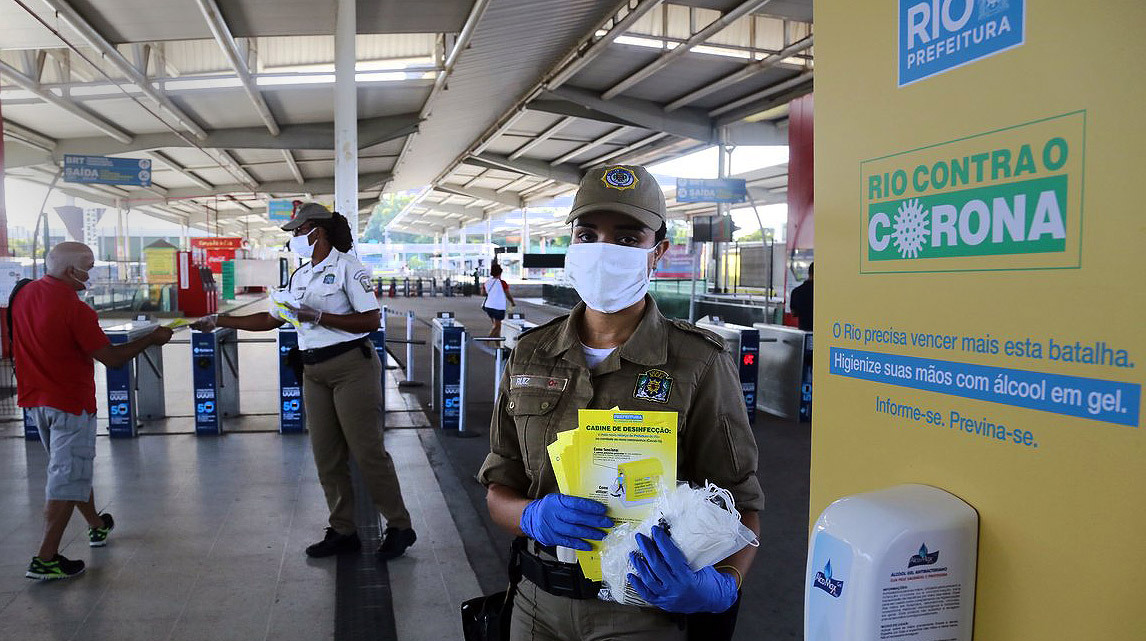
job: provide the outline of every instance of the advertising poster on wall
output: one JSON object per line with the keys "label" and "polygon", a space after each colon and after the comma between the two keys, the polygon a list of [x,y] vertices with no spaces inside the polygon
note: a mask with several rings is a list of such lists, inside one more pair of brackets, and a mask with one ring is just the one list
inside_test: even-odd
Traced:
{"label": "advertising poster on wall", "polygon": [[214,275],[222,276],[222,265],[224,261],[235,260],[236,252],[244,246],[245,239],[238,237],[199,237],[190,239],[191,249],[199,249],[205,252],[207,263]]}
{"label": "advertising poster on wall", "polygon": [[[1126,543],[1128,534],[1145,528],[1146,442],[1142,424],[1146,299],[1146,230],[1137,204],[1146,127],[1141,120],[1142,83],[1094,71],[1093,61],[1146,57],[1146,4],[1120,0],[1081,14],[1068,3],[1035,3],[1018,0],[901,0],[896,3],[830,3],[817,7],[816,132],[816,379],[812,458],[811,517],[842,496],[908,482],[939,486],[973,505],[982,519],[973,637],[989,639],[1046,638],[1138,638],[1146,623],[1135,596],[1100,568],[1146,567],[1146,549]],[[1065,34],[1089,55],[1071,60],[1058,55]],[[869,42],[898,42],[901,47],[871,48]],[[920,632],[911,641],[947,638]]]}

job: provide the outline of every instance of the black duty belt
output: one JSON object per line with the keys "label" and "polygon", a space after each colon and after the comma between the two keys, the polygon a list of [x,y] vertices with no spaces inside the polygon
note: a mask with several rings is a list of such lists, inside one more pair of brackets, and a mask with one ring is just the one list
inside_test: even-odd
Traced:
{"label": "black duty belt", "polygon": [[[546,559],[538,556],[526,549],[521,555],[521,571],[523,576],[543,590],[552,595],[582,600],[589,599],[596,599],[601,588],[601,583],[585,578],[578,564]],[[556,552],[551,548],[541,548],[548,552]]]}
{"label": "black duty belt", "polygon": [[365,358],[369,358],[371,347],[369,340],[365,337],[320,348],[300,350],[302,362],[307,365],[313,365],[318,364],[336,357],[355,349],[361,349]]}

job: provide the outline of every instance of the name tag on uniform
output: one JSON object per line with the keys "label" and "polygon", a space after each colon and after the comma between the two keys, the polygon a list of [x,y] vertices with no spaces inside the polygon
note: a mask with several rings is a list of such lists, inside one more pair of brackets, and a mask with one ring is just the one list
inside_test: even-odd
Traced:
{"label": "name tag on uniform", "polygon": [[519,375],[510,377],[510,389],[530,388],[535,389],[563,391],[567,388],[568,378],[562,378],[528,375]]}

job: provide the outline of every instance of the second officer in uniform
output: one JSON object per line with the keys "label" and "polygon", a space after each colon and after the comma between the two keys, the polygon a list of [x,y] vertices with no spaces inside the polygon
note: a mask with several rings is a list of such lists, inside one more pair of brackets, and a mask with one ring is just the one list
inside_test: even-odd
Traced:
{"label": "second officer in uniform", "polygon": [[[293,273],[288,286],[299,325],[298,338],[303,366],[303,393],[308,428],[318,474],[331,513],[324,538],[306,549],[308,556],[321,557],[358,551],[361,546],[354,517],[354,503],[349,464],[351,455],[358,465],[375,506],[388,522],[377,556],[382,561],[400,556],[416,540],[392,458],[383,446],[383,396],[380,361],[367,335],[380,326],[380,307],[363,264],[351,253],[353,238],[346,218],[317,203],[307,203],[282,229],[293,233],[290,243],[291,252],[311,260]],[[217,326],[252,331],[271,331],[283,325],[281,314],[261,313],[244,316],[212,316],[195,323],[195,328],[206,332]]]}

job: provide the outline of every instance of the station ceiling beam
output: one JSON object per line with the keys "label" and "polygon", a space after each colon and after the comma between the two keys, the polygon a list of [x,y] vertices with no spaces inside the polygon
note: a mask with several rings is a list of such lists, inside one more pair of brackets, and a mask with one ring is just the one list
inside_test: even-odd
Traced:
{"label": "station ceiling beam", "polygon": [[665,105],[665,110],[671,112],[681,108],[715,92],[740,82],[756,74],[766,70],[780,63],[784,60],[813,46],[813,36],[809,35],[774,54],[760,61],[752,63],[741,69],[713,82],[707,84]]}
{"label": "station ceiling beam", "polygon": [[[334,133],[333,122],[282,127],[280,136],[271,136],[264,127],[231,128],[210,131],[200,145],[205,148],[234,149],[260,149],[317,150],[328,151],[334,148]],[[57,143],[55,155],[60,159],[65,154],[112,155],[166,148],[188,148],[193,146],[180,136],[172,133],[157,133],[137,135],[127,143],[110,141],[103,137],[79,138],[62,140]],[[359,141],[374,144],[406,135],[418,122],[416,113],[361,120],[359,124]],[[24,161],[24,165],[5,164],[10,168],[49,162],[50,158],[41,158],[35,162]]]}
{"label": "station ceiling beam", "polygon": [[280,128],[263,97],[258,90],[228,25],[223,17],[215,0],[197,0],[197,4],[204,17],[213,36],[227,58],[231,66],[242,82],[242,86],[271,135],[277,136],[280,132]]}
{"label": "station ceiling beam", "polygon": [[143,73],[133,65],[110,43],[74,9],[64,0],[41,0],[55,12],[58,17],[76,32],[107,61],[128,79],[139,87],[143,93],[171,115],[184,128],[198,138],[202,139],[206,138],[206,131],[159,90],[155,88]]}
{"label": "station ceiling beam", "polygon": [[506,156],[490,152],[486,152],[479,155],[467,158],[465,163],[491,168],[509,170],[515,172],[577,185],[580,180],[582,172],[574,166],[568,165],[553,165],[549,162],[523,157],[512,159]]}
{"label": "station ceiling beam", "polygon": [[747,0],[710,23],[705,27],[682,43],[664,53],[651,63],[638,71],[622,80],[601,94],[602,99],[609,100],[619,95],[626,90],[638,84],[671,64],[673,60],[685,54],[737,20],[760,8],[772,0]]}
{"label": "station ceiling beam", "polygon": [[431,211],[438,211],[475,219],[483,219],[487,216],[484,208],[466,206],[449,203],[435,203],[423,201],[417,205],[415,209],[419,209]]}
{"label": "station ceiling beam", "polygon": [[623,96],[619,96],[611,100],[604,100],[594,92],[576,87],[563,87],[547,92],[546,97],[562,100],[583,108],[589,112],[588,118],[601,121],[632,125],[653,131],[664,132],[683,137],[711,143],[716,142],[715,131],[711,121],[706,114],[697,110],[683,110],[670,114],[665,113],[661,105],[648,101]]}
{"label": "station ceiling beam", "polygon": [[499,193],[494,190],[476,187],[457,187],[446,184],[442,184],[435,187],[437,191],[483,200],[516,208],[523,206],[523,201],[519,198],[515,198],[512,194]]}
{"label": "station ceiling beam", "polygon": [[109,122],[80,106],[70,99],[58,95],[53,92],[42,87],[38,81],[25,75],[17,69],[0,60],[0,75],[7,77],[16,85],[45,101],[64,110],[94,127],[122,144],[132,143],[133,137]]}
{"label": "station ceiling beam", "polygon": [[[334,184],[334,177],[309,179],[300,185],[293,180],[258,183],[253,188],[242,184],[220,185],[208,189],[194,188],[177,188],[168,190],[167,198],[174,199],[205,198],[230,194],[255,193],[278,193],[297,194],[301,193],[322,194],[333,194]],[[363,182],[386,179],[390,174],[385,173],[372,173],[359,175]]]}

